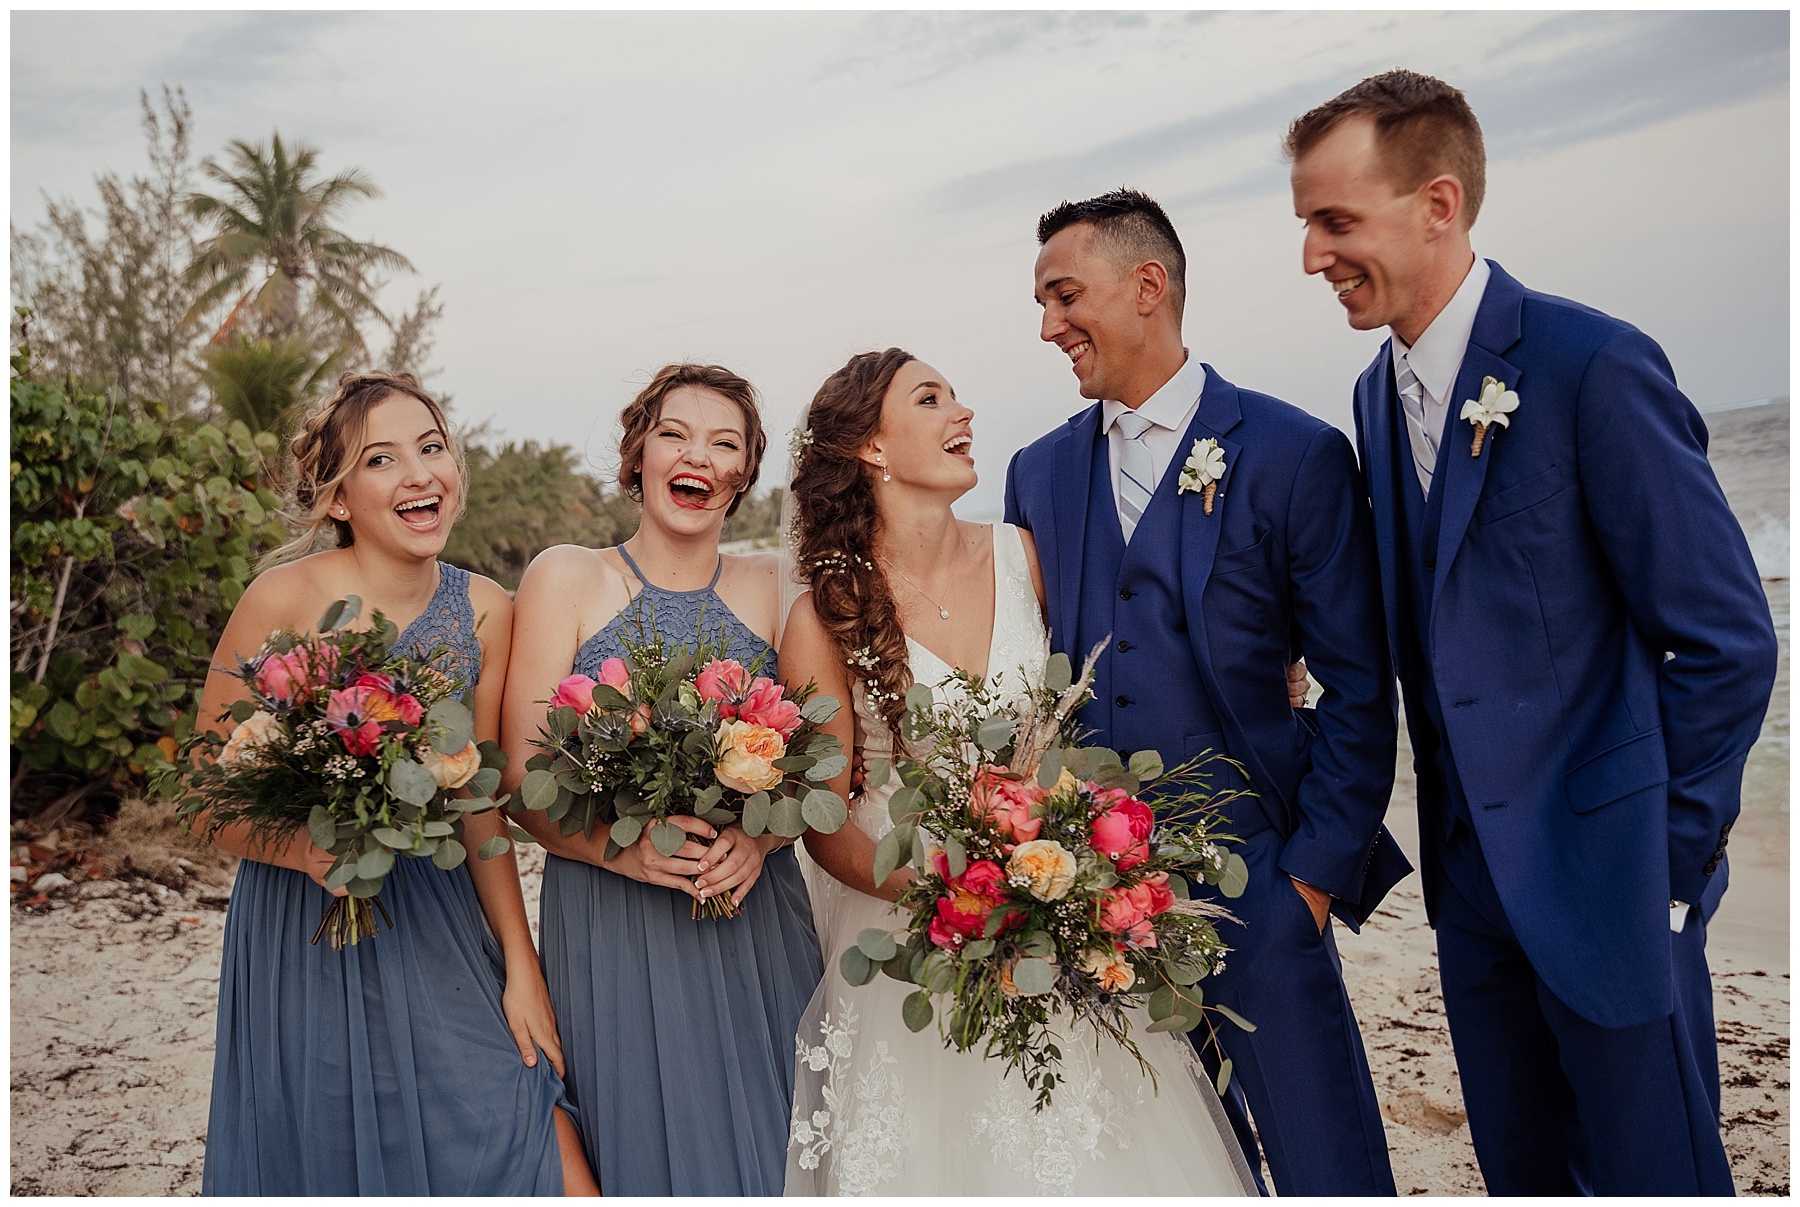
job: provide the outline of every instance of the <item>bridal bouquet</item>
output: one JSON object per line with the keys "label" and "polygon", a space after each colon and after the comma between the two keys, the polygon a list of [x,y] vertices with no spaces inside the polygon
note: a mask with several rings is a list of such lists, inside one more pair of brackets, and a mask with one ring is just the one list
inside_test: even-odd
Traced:
{"label": "bridal bouquet", "polygon": [[[347,887],[347,896],[334,897],[311,941],[328,934],[334,951],[376,934],[373,909],[394,925],[378,895],[398,856],[429,857],[439,868],[452,869],[465,860],[464,817],[496,808],[507,799],[492,797],[507,759],[495,742],[475,742],[473,716],[458,696],[462,684],[432,667],[433,658],[395,655],[396,626],[377,612],[368,631],[349,630],[362,604],[354,595],[333,604],[319,621],[317,637],[277,630],[254,657],[228,672],[246,683],[252,698],[234,703],[219,719],[236,723],[227,738],[204,731],[190,738],[173,786],[183,793],[177,808],[187,827],[201,819],[209,833],[241,821],[263,842],[305,831],[316,845],[337,857],[324,881],[328,888]],[[481,846],[480,857],[491,858],[510,848],[509,839],[497,836]]]}
{"label": "bridal bouquet", "polygon": [[[687,841],[687,833],[666,818],[692,814],[719,828],[741,820],[745,833],[754,838],[767,831],[795,839],[809,828],[834,833],[847,819],[846,802],[825,784],[848,766],[839,741],[819,728],[837,714],[839,702],[807,685],[790,695],[770,678],[758,675],[760,656],[746,667],[703,638],[693,647],[671,648],[660,635],[645,637],[640,626],[639,638],[625,640],[627,657],[604,660],[598,681],[579,673],[562,680],[555,693],[520,792],[524,808],[543,811],[567,836],[579,831],[590,837],[597,822],[611,824],[603,859],[611,860],[648,830],[653,847],[668,858]],[[739,911],[725,893],[694,905],[694,917],[734,917]]]}
{"label": "bridal bouquet", "polygon": [[[1208,792],[1199,760],[1166,774],[1153,750],[1123,760],[1111,749],[1077,747],[1073,713],[1087,697],[1097,647],[1077,680],[1066,655],[1053,655],[1037,688],[1007,704],[998,685],[960,672],[946,681],[948,704],[920,684],[910,692],[903,733],[925,757],[870,766],[869,785],[879,788],[896,770],[903,783],[888,806],[895,826],[876,844],[874,882],[911,863],[918,875],[897,903],[912,919],[898,934],[871,927],[841,957],[840,970],[849,984],[866,984],[878,971],[920,987],[903,1000],[903,1020],[915,1032],[933,1022],[935,998],[945,998],[944,1042],[964,1051],[977,1047],[1024,1075],[1040,1111],[1051,1102],[1061,1056],[1050,1024],[1063,1011],[1119,1042],[1154,1076],[1129,1034],[1128,1007],[1147,1005],[1151,1031],[1191,1031],[1214,1009],[1247,1030],[1251,1025],[1224,1006],[1205,1006],[1201,979],[1222,967],[1226,950],[1214,923],[1224,910],[1188,897],[1187,877],[1217,886],[1227,898],[1242,894],[1248,877],[1242,857],[1226,850],[1216,807],[1243,790]],[[1231,1072],[1228,1059],[1218,1075],[1221,1094]],[[1155,810],[1141,798],[1155,788]]]}

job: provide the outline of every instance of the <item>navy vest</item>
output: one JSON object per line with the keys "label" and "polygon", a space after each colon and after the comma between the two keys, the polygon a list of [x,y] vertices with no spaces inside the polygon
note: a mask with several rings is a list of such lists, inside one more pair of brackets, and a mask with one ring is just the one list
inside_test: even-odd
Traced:
{"label": "navy vest", "polygon": [[1081,722],[1097,731],[1096,740],[1127,755],[1141,749],[1156,749],[1170,768],[1205,749],[1227,753],[1220,722],[1205,690],[1189,639],[1180,563],[1182,507],[1177,491],[1179,463],[1169,464],[1128,547],[1125,543],[1111,485],[1109,441],[1103,432],[1093,446],[1084,547],[1080,614],[1070,652],[1076,662],[1110,632],[1109,646],[1097,663],[1093,700],[1078,714]]}
{"label": "navy vest", "polygon": [[[1470,825],[1468,805],[1447,740],[1443,714],[1430,662],[1431,612],[1444,484],[1457,426],[1448,420],[1433,475],[1434,488],[1428,502],[1417,479],[1405,416],[1399,413],[1397,389],[1389,396],[1397,401],[1393,424],[1396,510],[1403,522],[1398,526],[1396,552],[1402,592],[1398,656],[1409,663],[1407,681],[1424,684],[1419,706],[1428,724],[1408,729],[1420,775],[1432,789],[1420,795],[1447,802],[1441,822],[1446,839],[1459,818]],[[1409,711],[1409,723],[1420,719]]]}

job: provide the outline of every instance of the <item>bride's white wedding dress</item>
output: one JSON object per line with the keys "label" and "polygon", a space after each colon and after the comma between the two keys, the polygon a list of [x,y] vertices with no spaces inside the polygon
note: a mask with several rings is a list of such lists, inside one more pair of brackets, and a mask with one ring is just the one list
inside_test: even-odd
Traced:
{"label": "bride's white wedding dress", "polygon": [[[1036,1114],[1023,1079],[998,1061],[944,1047],[935,1023],[915,1034],[902,1023],[901,1002],[915,987],[880,974],[868,986],[850,987],[838,971],[838,959],[863,928],[899,929],[904,919],[888,903],[847,888],[803,856],[826,973],[802,1017],[797,1044],[795,1093],[785,1189],[787,1195],[1255,1194],[1254,1185],[1214,1090],[1185,1037],[1144,1031],[1150,1020],[1141,1009],[1134,1018],[1133,1035],[1157,1073],[1156,1088],[1128,1052],[1084,1026],[1058,1040],[1064,1063],[1051,1106]],[[1017,528],[994,525],[995,615],[988,665],[1005,689],[1039,674],[1049,647]],[[900,783],[897,778],[854,803],[850,819],[874,839],[891,829],[887,802]],[[893,753],[888,727],[867,705],[859,683],[852,694],[864,756],[885,757]],[[953,669],[909,637],[908,645],[915,682],[934,686]]]}

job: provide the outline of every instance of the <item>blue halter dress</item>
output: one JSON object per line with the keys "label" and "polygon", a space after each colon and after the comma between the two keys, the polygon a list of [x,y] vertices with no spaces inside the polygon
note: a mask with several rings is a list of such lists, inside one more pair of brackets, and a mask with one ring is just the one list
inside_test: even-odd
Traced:
{"label": "blue halter dress", "polygon": [[[213,1084],[202,1190],[207,1195],[560,1195],[564,1187],[552,1108],[567,1105],[561,1080],[541,1052],[535,1069],[524,1066],[503,1013],[504,963],[465,866],[444,872],[427,859],[398,859],[380,895],[395,925],[340,951],[309,942],[332,897],[300,871],[244,858],[239,864],[224,935]],[[395,648],[423,655],[447,646],[443,668],[475,684],[481,659],[466,571],[440,563],[440,584],[426,611],[403,632]]]}
{"label": "blue halter dress", "polygon": [[[578,861],[548,856],[541,899],[541,956],[563,1043],[568,1091],[576,1105],[586,1153],[607,1195],[777,1196],[783,1190],[797,1023],[823,972],[807,892],[791,845],[770,855],[736,919],[693,919],[690,896]],[[579,648],[572,670],[597,679],[604,659],[625,654],[623,640],[641,623],[673,644],[693,647],[702,630],[742,664],[764,654],[762,673],[775,675],[771,647],[734,616],[715,591],[719,573],[705,589],[681,592],[655,587],[620,549],[643,586],[635,601]]]}

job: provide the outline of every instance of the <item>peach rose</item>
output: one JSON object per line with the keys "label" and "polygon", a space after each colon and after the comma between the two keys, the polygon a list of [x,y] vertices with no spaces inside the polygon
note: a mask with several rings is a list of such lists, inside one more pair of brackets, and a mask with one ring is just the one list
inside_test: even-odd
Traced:
{"label": "peach rose", "polygon": [[1094,978],[1104,992],[1118,992],[1129,989],[1134,983],[1136,974],[1128,961],[1123,959],[1115,952],[1098,949],[1088,949],[1083,953],[1081,962],[1084,970]]}
{"label": "peach rose", "polygon": [[782,781],[783,773],[772,766],[773,762],[785,755],[785,743],[778,732],[770,728],[729,719],[721,724],[717,738],[718,756],[713,770],[720,783],[737,791],[750,793],[772,789]]}
{"label": "peach rose", "polygon": [[419,761],[432,775],[441,789],[456,789],[466,784],[481,767],[481,755],[476,742],[471,741],[460,753],[445,756],[429,743],[425,743],[419,754]]}
{"label": "peach rose", "polygon": [[1016,847],[1007,862],[1008,879],[1017,884],[1024,884],[1035,899],[1048,902],[1063,899],[1073,887],[1077,865],[1075,856],[1055,840],[1039,839],[1023,843]]}
{"label": "peach rose", "polygon": [[218,758],[219,764],[230,765],[241,760],[253,761],[257,750],[272,743],[281,734],[280,726],[272,714],[258,710],[235,728]]}

